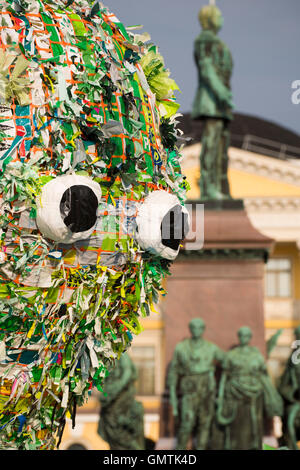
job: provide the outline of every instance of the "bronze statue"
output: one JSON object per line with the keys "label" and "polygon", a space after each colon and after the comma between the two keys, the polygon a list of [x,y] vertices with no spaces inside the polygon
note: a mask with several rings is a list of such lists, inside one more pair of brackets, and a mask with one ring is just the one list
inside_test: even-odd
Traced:
{"label": "bronze statue", "polygon": [[[177,344],[174,353],[170,366],[168,377],[168,384],[170,395],[170,400],[172,407],[174,416],[179,418],[179,427],[177,435],[177,449],[185,450],[189,440],[195,429],[195,447],[197,450],[206,449],[210,435],[211,426],[214,414],[216,385],[215,380],[215,369],[216,363],[222,361],[224,356],[224,352],[214,344],[205,340],[203,336],[205,328],[205,324],[203,320],[199,318],[195,318],[189,323],[189,327],[191,334],[191,338],[185,339]],[[178,401],[177,393],[177,388],[181,397]]]}
{"label": "bronze statue", "polygon": [[227,352],[220,381],[217,405],[217,422],[223,431],[223,441],[222,448],[229,450],[261,450],[263,441],[264,413],[268,417],[281,416],[283,412],[283,406],[282,399],[273,385],[268,374],[264,358],[257,348],[249,345],[253,334],[249,327],[243,327],[238,330],[239,345]]}
{"label": "bronze statue", "polygon": [[300,357],[299,353],[300,339],[300,325],[294,331],[296,341],[294,345],[298,348],[291,353],[282,376],[281,377],[278,389],[284,401],[284,413],[282,423],[283,436],[281,440],[281,444],[286,445],[289,449],[298,450],[297,440],[298,442],[300,439]]}
{"label": "bronze statue", "polygon": [[215,5],[208,5],[201,9],[199,15],[202,31],[195,41],[194,48],[195,61],[198,71],[198,88],[192,111],[192,119],[204,121],[204,128],[202,138],[202,148],[200,158],[201,173],[200,186],[202,200],[219,200],[231,198],[228,180],[228,149],[230,141],[229,123],[232,119],[232,93],[230,87],[230,82],[233,66],[233,62],[230,50],[220,39],[217,35],[223,24],[223,19],[220,11]]}
{"label": "bronze statue", "polygon": [[145,450],[144,425],[144,413],[142,404],[135,400],[135,388],[134,383],[137,378],[137,371],[135,366],[127,353],[123,353],[108,377],[105,380],[103,392],[100,397],[101,408],[98,429],[98,433],[109,445],[111,450]]}

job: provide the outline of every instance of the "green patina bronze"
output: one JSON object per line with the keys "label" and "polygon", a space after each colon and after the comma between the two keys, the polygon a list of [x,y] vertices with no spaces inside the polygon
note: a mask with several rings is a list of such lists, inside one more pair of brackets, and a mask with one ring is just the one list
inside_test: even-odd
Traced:
{"label": "green patina bronze", "polygon": [[218,448],[230,450],[262,450],[263,438],[263,421],[264,415],[270,418],[283,415],[283,403],[281,398],[268,375],[264,358],[257,348],[249,345],[253,334],[249,327],[243,327],[238,330],[239,345],[226,353],[222,374],[220,380],[216,416],[218,425],[219,439]]}
{"label": "green patina bronze", "polygon": [[143,405],[135,400],[135,382],[137,378],[137,371],[135,366],[127,353],[124,353],[116,363],[115,368],[111,371],[109,376],[105,379],[104,392],[100,397],[101,408],[98,429],[98,433],[109,445],[111,450],[145,450],[144,426],[143,422],[144,416]]}
{"label": "green patina bronze", "polygon": [[202,31],[195,41],[194,48],[195,61],[198,71],[198,88],[192,111],[192,118],[198,120],[204,120],[204,128],[202,138],[202,148],[200,157],[201,175],[200,182],[201,200],[222,200],[231,198],[228,180],[228,149],[230,141],[229,123],[232,119],[232,93],[230,87],[230,80],[233,66],[233,62],[230,50],[220,39],[217,35],[223,24],[223,19],[220,10],[214,5],[204,6],[200,11],[199,18],[202,27]]}
{"label": "green patina bronze", "polygon": [[282,444],[286,445],[289,449],[298,450],[297,442],[300,440],[300,356],[299,358],[300,325],[294,332],[296,341],[295,346],[298,348],[292,352],[289,358],[284,371],[281,377],[278,389],[284,401],[284,413],[282,423],[282,429],[283,433]]}
{"label": "green patina bronze", "polygon": [[177,344],[174,353],[170,366],[168,377],[168,386],[170,394],[170,400],[172,407],[174,416],[178,418],[177,449],[185,450],[191,437],[195,437],[195,449],[201,450],[207,448],[210,436],[211,425],[214,417],[216,385],[215,378],[215,372],[216,364],[224,359],[224,352],[214,344],[205,340],[203,337],[205,326],[203,319],[195,318],[189,324],[191,338],[187,338]]}

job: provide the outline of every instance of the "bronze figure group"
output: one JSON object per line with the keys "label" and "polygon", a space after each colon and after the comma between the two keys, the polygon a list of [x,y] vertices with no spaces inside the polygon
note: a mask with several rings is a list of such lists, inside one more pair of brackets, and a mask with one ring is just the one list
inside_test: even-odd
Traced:
{"label": "bronze figure group", "polygon": [[[194,449],[207,449],[257,450],[262,448],[264,417],[283,416],[283,401],[268,375],[264,358],[257,348],[250,345],[252,334],[251,328],[243,327],[238,330],[239,345],[227,352],[223,351],[211,342],[205,340],[203,336],[205,325],[202,319],[192,319],[189,325],[191,337],[177,344],[168,374],[168,382],[170,397],[173,413],[178,419],[177,449],[186,449],[190,438],[194,437]],[[216,379],[216,370],[217,366],[221,373],[217,386]]]}
{"label": "bronze figure group", "polygon": [[[213,343],[204,339],[205,324],[202,318],[195,318],[189,322],[190,336],[177,344],[170,364],[167,380],[172,411],[177,423],[176,450],[185,450],[191,447],[197,450],[262,450],[265,424],[275,416],[282,417],[282,433],[278,445],[294,450],[298,449],[297,443],[300,439],[300,327],[295,329],[295,350],[291,353],[277,389],[273,384],[267,370],[265,359],[258,349],[251,345],[252,331],[246,325],[237,331],[238,344],[226,352]],[[111,450],[141,450],[147,448],[144,433],[144,416],[142,404],[135,400],[135,383],[137,376],[137,370],[129,356],[124,353],[105,382],[104,392],[101,396],[101,409],[98,432],[104,440],[108,442]]]}

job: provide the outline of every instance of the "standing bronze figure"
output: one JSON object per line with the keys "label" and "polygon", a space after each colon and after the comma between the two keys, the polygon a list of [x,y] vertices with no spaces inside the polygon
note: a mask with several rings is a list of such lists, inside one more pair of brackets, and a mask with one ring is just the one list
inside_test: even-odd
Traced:
{"label": "standing bronze figure", "polygon": [[250,345],[253,331],[248,327],[243,327],[238,330],[239,345],[227,352],[219,387],[217,414],[217,421],[223,432],[223,448],[229,450],[262,450],[264,414],[268,417],[281,416],[283,412],[283,406],[282,399],[273,385],[268,374],[264,358],[257,348]]}
{"label": "standing bronze figure", "polygon": [[[215,378],[215,371],[216,363],[222,361],[224,357],[224,352],[214,344],[205,340],[203,337],[205,326],[204,320],[197,318],[188,323],[191,334],[191,338],[185,339],[177,344],[175,350],[171,363],[168,375],[168,384],[170,395],[170,400],[173,411],[173,415],[179,419],[179,427],[177,437],[177,449],[184,450],[187,448],[188,442],[191,436],[195,433],[195,449],[202,450],[207,448],[210,435],[212,421],[214,416],[216,387]],[[181,398],[178,400],[177,392]]]}
{"label": "standing bronze figure", "polygon": [[105,381],[103,389],[104,391],[100,397],[101,408],[98,429],[98,433],[109,445],[111,450],[145,450],[144,425],[144,413],[142,404],[135,400],[135,382],[137,378],[137,371],[135,366],[127,353],[123,353],[117,362],[115,367]]}
{"label": "standing bronze figure", "polygon": [[195,39],[194,50],[195,61],[198,71],[198,88],[192,111],[192,119],[203,120],[204,124],[202,139],[202,148],[200,158],[201,175],[200,182],[201,200],[219,200],[231,198],[228,180],[228,149],[230,141],[229,123],[232,119],[232,94],[230,86],[230,82],[233,66],[232,56],[230,50],[220,39],[217,35],[223,24],[223,19],[220,11],[215,5],[209,5],[202,8],[199,14],[199,18],[202,28],[202,33]]}
{"label": "standing bronze figure", "polygon": [[289,449],[298,450],[297,442],[300,440],[300,356],[299,352],[300,342],[300,325],[294,331],[296,341],[295,345],[297,349],[292,352],[287,363],[278,388],[284,402],[284,412],[282,429],[283,433],[282,444],[286,445]]}

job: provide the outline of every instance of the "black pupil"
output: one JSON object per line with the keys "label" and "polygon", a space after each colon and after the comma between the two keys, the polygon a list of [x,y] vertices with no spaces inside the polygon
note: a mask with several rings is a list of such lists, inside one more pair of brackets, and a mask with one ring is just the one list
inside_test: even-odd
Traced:
{"label": "black pupil", "polygon": [[60,209],[61,215],[65,224],[73,233],[77,233],[87,231],[95,225],[97,218],[98,200],[95,194],[88,186],[82,185],[74,185],[67,189],[63,195],[60,204]]}
{"label": "black pupil", "polygon": [[161,228],[162,244],[174,250],[178,250],[180,243],[186,236],[188,232],[188,218],[187,214],[183,213],[181,205],[176,205],[168,211],[168,212],[164,217],[161,224]]}

